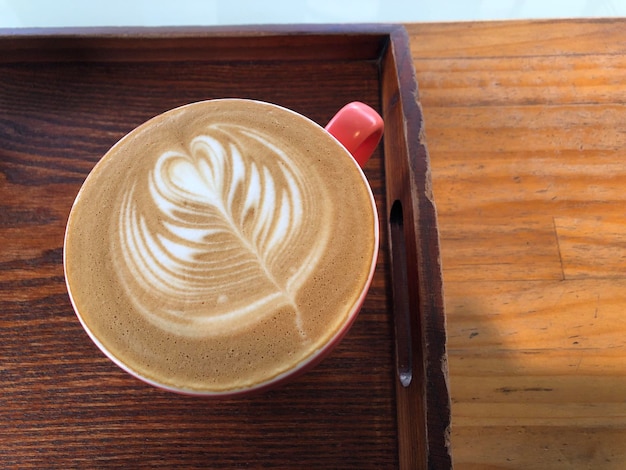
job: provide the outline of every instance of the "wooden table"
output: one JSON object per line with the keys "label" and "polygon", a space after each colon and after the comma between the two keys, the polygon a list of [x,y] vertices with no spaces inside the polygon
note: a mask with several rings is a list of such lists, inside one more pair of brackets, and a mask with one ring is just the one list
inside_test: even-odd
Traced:
{"label": "wooden table", "polygon": [[[449,338],[450,379],[453,403],[452,451],[459,469],[626,469],[626,363],[625,359],[626,251],[626,165],[623,161],[626,147],[626,20],[562,21],[408,25],[432,163],[433,187],[439,213]],[[128,98],[118,92],[119,80],[96,87],[100,76],[90,68],[71,62],[60,68],[77,81],[79,94],[65,88],[46,93],[67,82],[43,73],[45,64],[19,79],[20,67],[4,90],[7,102],[23,106],[26,115],[37,114],[43,104],[54,105],[54,119],[34,119],[21,126],[0,119],[0,129],[7,142],[25,143],[26,147],[3,149],[28,159],[28,166],[7,157],[3,167],[4,198],[0,203],[0,227],[3,243],[0,260],[1,349],[0,376],[4,388],[0,398],[2,421],[0,455],[6,466],[67,468],[67,461],[132,467],[141,458],[154,467],[164,455],[179,462],[211,462],[229,466],[279,463],[330,468],[340,460],[347,468],[393,468],[396,439],[394,405],[388,400],[392,373],[387,363],[391,354],[384,275],[370,298],[369,310],[344,346],[319,369],[264,401],[248,400],[209,406],[181,397],[173,397],[134,382],[99,354],[81,331],[65,294],[60,249],[66,212],[85,175],[102,152],[143,116],[113,111]],[[143,66],[98,65],[100,74],[125,79],[148,113],[177,100],[192,99],[232,87],[230,64],[217,67],[214,76],[189,61],[187,74],[171,74],[166,62]],[[313,77],[336,100],[348,92],[377,99],[377,80],[363,80],[363,71],[376,77],[375,63],[334,62]],[[176,86],[143,87],[149,65],[198,91],[197,97]],[[276,63],[259,63],[268,96],[285,100],[283,90],[274,83]],[[314,94],[305,103],[321,121],[326,111]],[[295,85],[308,91],[312,77],[297,70]],[[93,103],[109,111],[106,123],[93,118]],[[79,149],[70,165],[63,145],[68,139]],[[303,443],[285,450],[285,442],[298,433]],[[350,371],[357,379],[346,385],[341,371]],[[230,422],[235,418],[249,426],[247,431]],[[55,165],[41,163],[42,149]],[[83,137],[90,128],[99,139]],[[81,101],[81,96],[92,94],[95,101]],[[250,93],[261,93],[250,84]]]}
{"label": "wooden table", "polygon": [[603,20],[535,21],[407,25],[418,79],[432,169],[435,199],[438,207],[446,299],[452,409],[452,450],[456,469],[626,469],[626,19]]}

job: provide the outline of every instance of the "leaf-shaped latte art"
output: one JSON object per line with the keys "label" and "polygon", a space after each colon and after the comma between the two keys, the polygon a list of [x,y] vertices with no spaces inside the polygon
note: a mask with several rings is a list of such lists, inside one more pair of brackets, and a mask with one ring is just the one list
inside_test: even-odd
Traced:
{"label": "leaf-shaped latte art", "polygon": [[259,320],[259,315],[269,315],[274,309],[288,306],[294,311],[296,328],[301,324],[296,299],[297,291],[307,278],[325,247],[328,236],[324,228],[307,222],[307,215],[323,209],[304,183],[303,172],[295,160],[263,134],[232,125],[213,125],[189,144],[189,152],[169,151],[159,156],[143,188],[130,187],[121,202],[119,243],[124,255],[123,269],[128,273],[127,287],[140,310],[151,322],[184,335],[206,334]]}

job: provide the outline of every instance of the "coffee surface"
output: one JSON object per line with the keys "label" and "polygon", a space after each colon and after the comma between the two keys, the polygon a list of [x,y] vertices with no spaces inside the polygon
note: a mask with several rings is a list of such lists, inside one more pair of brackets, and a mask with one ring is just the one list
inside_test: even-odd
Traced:
{"label": "coffee surface", "polygon": [[121,140],[99,162],[80,191],[68,221],[65,256],[67,283],[74,305],[91,336],[108,350],[118,363],[151,381],[192,392],[237,390],[259,384],[281,374],[312,355],[343,326],[366,284],[375,248],[375,225],[370,194],[361,174],[344,149],[320,127],[294,113],[268,104],[243,100],[218,100],[191,104],[156,117]]}

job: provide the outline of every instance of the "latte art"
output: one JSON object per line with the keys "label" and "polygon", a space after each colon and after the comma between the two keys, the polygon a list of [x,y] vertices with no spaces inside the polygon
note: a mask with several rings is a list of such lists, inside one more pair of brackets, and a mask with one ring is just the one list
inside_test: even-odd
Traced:
{"label": "latte art", "polygon": [[[156,159],[153,169],[144,180],[129,186],[121,201],[117,240],[122,254],[118,271],[124,279],[123,284],[139,310],[147,319],[164,329],[186,335],[221,334],[223,329],[243,328],[251,322],[259,321],[259,311],[269,316],[275,308],[289,306],[294,311],[294,326],[306,337],[295,296],[317,263],[328,242],[328,231],[325,225],[310,223],[322,211],[320,193],[314,194],[304,183],[302,157],[294,158],[275,144],[270,136],[235,125],[213,124],[190,142],[187,153],[172,150],[164,152]],[[142,190],[151,197],[136,198]]]}

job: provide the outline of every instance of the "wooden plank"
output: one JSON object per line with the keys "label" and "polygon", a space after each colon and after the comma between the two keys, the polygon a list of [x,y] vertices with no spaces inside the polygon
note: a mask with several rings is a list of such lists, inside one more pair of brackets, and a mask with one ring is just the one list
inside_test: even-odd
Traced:
{"label": "wooden plank", "polygon": [[565,278],[572,279],[592,278],[596,277],[605,278],[626,278],[626,216],[623,212],[622,216],[612,217],[603,216],[585,217],[560,217],[555,219],[555,223]]}
{"label": "wooden plank", "polygon": [[[501,425],[479,429],[468,427],[455,429],[455,436],[458,447],[455,457],[458,464],[455,468],[465,470],[494,470],[517,469],[556,470],[587,469],[622,470],[626,455],[626,432],[622,429],[612,429],[601,427],[580,428],[573,426],[527,426]],[[481,439],[475,438],[478,431]]]}
{"label": "wooden plank", "polygon": [[408,25],[407,29],[413,37],[412,46],[414,58],[437,58],[456,57],[467,58],[506,57],[518,56],[541,57],[552,55],[576,55],[592,53],[613,54],[617,55],[626,52],[626,43],[620,39],[623,34],[623,20],[619,18],[596,19],[532,20],[440,23],[425,23]]}
{"label": "wooden plank", "polygon": [[626,57],[602,52],[584,55],[564,55],[557,53],[539,57],[518,56],[508,57],[499,56],[486,58],[474,57],[430,58],[414,57],[416,68],[422,71],[420,75],[420,87],[431,89],[423,98],[423,105],[428,106],[496,106],[506,103],[510,105],[534,105],[608,103],[620,102],[625,96],[624,90],[618,85],[626,67]]}
{"label": "wooden plank", "polygon": [[[382,96],[386,126],[384,142],[387,205],[384,217],[392,252],[391,264],[392,300],[395,332],[396,372],[396,389],[401,469],[451,468],[451,461],[449,446],[450,404],[447,386],[446,340],[438,230],[435,209],[432,198],[428,155],[422,137],[422,114],[415,95],[415,87],[400,87],[400,83],[416,83],[406,33],[402,31],[394,34],[394,41],[384,58]],[[419,435],[428,435],[428,442],[419,442]],[[406,48],[398,47],[403,43],[407,44]]]}
{"label": "wooden plank", "polygon": [[[400,72],[388,64],[399,59],[394,55],[400,52],[391,48],[384,57],[385,63],[383,75],[382,99],[385,104],[385,154],[390,156],[385,161],[385,174],[389,175],[386,186],[386,208],[383,218],[391,249],[391,275],[394,331],[394,382],[396,393],[399,453],[399,464],[406,469],[424,470],[428,468],[428,441],[418,440],[419,435],[427,435],[427,392],[426,365],[424,359],[423,322],[419,304],[419,298],[416,294],[417,276],[416,271],[418,264],[416,251],[419,243],[418,234],[411,230],[415,211],[412,199],[413,182],[409,173],[409,152],[404,133],[406,129],[404,110],[399,95]],[[405,204],[406,226],[403,222],[402,211],[399,217],[390,215],[401,204]],[[421,127],[421,115],[411,115],[412,119],[419,120],[413,124]],[[411,72],[404,69],[403,73]]]}
{"label": "wooden plank", "polygon": [[268,61],[297,62],[316,60],[321,62],[355,60],[378,60],[389,38],[389,27],[372,25],[366,32],[360,27],[345,25],[336,29],[342,33],[334,35],[327,25],[312,25],[305,30],[300,27],[291,25],[271,26],[240,26],[236,30],[228,27],[214,28],[193,27],[133,28],[43,28],[7,30],[0,28],[0,63],[51,61],[61,62],[76,61],[85,62],[120,61],[143,62],[179,62],[193,60],[220,62],[245,61],[264,62]]}
{"label": "wooden plank", "polygon": [[[446,248],[442,251],[442,263],[444,267],[444,278],[446,282],[463,281],[499,280],[504,281],[532,279],[561,279],[563,275],[559,260],[559,253],[552,218],[537,216],[529,217],[521,217],[512,210],[508,213],[510,219],[517,219],[514,226],[504,217],[497,218],[482,214],[484,209],[478,205],[467,210],[464,215],[457,217],[458,226],[443,225],[440,231],[442,243]],[[440,212],[442,218],[446,217],[445,212]]]}
{"label": "wooden plank", "polygon": [[[559,281],[461,282],[446,283],[449,345],[450,352],[456,355],[471,355],[476,351],[488,358],[491,353],[495,354],[492,367],[486,371],[499,370],[498,365],[503,359],[502,350],[518,356],[519,367],[529,366],[528,371],[534,371],[534,375],[544,369],[550,374],[570,374],[572,368],[589,373],[593,372],[593,357],[597,355],[605,358],[612,357],[616,371],[626,375],[626,364],[622,364],[620,355],[626,348],[626,337],[622,334],[626,324],[622,309],[626,301],[626,279],[583,279]],[[553,352],[557,358],[567,351],[571,353],[572,359],[565,368],[559,358],[559,367],[553,369],[549,360]],[[512,356],[508,355],[506,361],[513,362]],[[537,357],[530,353],[541,352]],[[584,363],[578,360],[583,357]]]}
{"label": "wooden plank", "polygon": [[[552,155],[560,164],[568,165],[559,157],[563,152],[614,151],[624,147],[626,140],[621,124],[626,116],[626,111],[620,103],[614,103],[600,107],[594,104],[565,105],[555,106],[513,106],[503,103],[496,108],[474,105],[463,107],[428,107],[429,120],[426,124],[426,134],[430,147],[435,146],[437,151],[473,153],[480,152],[503,152],[510,157],[512,151],[527,157],[517,163],[519,168],[524,168],[528,159],[538,152],[553,151]],[[460,136],[458,122],[465,122]],[[421,87],[421,93],[427,96],[429,91]],[[511,160],[510,165],[517,164]]]}

